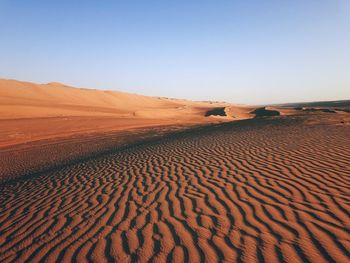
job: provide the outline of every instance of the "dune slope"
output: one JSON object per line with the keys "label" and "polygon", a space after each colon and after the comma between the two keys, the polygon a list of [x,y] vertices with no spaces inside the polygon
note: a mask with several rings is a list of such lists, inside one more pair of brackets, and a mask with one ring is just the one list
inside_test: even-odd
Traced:
{"label": "dune slope", "polygon": [[[185,100],[151,97],[115,91],[108,91],[76,88],[58,83],[38,84],[13,80],[0,79],[0,148],[40,140],[90,134],[129,130],[135,128],[152,127],[162,125],[213,123],[214,122],[244,119],[253,117],[250,107],[230,105],[226,103],[196,102]],[[228,108],[231,112],[228,116],[220,118],[206,116],[207,112],[219,106]]]}
{"label": "dune slope", "polygon": [[[66,164],[76,160],[86,158],[99,152],[109,151],[126,143],[135,143],[147,137],[154,137],[175,129],[183,129],[199,125],[249,118],[254,117],[249,107],[231,105],[226,103],[208,102],[196,102],[185,100],[151,97],[122,92],[75,88],[59,83],[38,84],[13,80],[0,79],[0,182],[23,176]],[[229,113],[225,116],[207,116],[207,112],[218,107],[225,108]]]}
{"label": "dune slope", "polygon": [[[41,118],[53,117],[90,116],[90,117],[103,116],[125,118],[165,119],[166,118],[170,119],[179,118],[185,120],[196,118],[204,117],[207,111],[220,105],[230,106],[226,103],[196,102],[185,100],[145,96],[116,91],[100,90],[77,88],[58,83],[38,84],[13,80],[0,79],[0,119]],[[236,117],[240,116],[241,112],[237,110]],[[244,110],[244,106],[237,107]]]}

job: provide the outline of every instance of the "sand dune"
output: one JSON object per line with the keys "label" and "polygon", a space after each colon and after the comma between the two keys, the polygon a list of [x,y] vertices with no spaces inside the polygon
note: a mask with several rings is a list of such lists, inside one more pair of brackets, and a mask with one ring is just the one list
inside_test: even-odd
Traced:
{"label": "sand dune", "polygon": [[59,261],[129,262],[133,261],[176,262],[343,262],[350,261],[350,212],[349,186],[350,148],[349,126],[307,125],[304,118],[279,118],[275,119],[255,119],[184,132],[151,142],[129,147],[106,155],[49,172],[23,181],[0,185],[0,262]]}
{"label": "sand dune", "polygon": [[[74,116],[101,116],[126,117],[130,118],[140,116],[146,118],[158,119],[169,118],[179,118],[184,120],[197,119],[205,116],[206,111],[222,105],[234,107],[228,103],[196,102],[186,100],[151,97],[115,91],[109,91],[75,88],[59,83],[37,84],[12,80],[8,80],[0,79],[0,119],[38,118],[51,117]],[[236,115],[230,117],[239,117],[238,112]],[[241,106],[238,108],[245,108]]]}
{"label": "sand dune", "polygon": [[6,118],[45,117],[68,116],[92,116],[96,115],[103,116],[122,116],[127,115],[136,110],[148,108],[167,108],[176,107],[179,103],[143,96],[114,91],[104,91],[88,89],[79,89],[67,86],[59,83],[37,84],[26,82],[22,82],[11,80],[0,80],[1,112],[1,117]]}
{"label": "sand dune", "polygon": [[55,83],[41,85],[16,81],[0,80],[0,232],[0,262],[318,262],[350,262],[350,160],[350,115],[346,111],[304,110],[280,106],[262,108],[239,106],[223,103],[195,102],[142,96],[117,92],[78,89]]}
{"label": "sand dune", "polygon": [[[79,134],[83,135],[98,132],[122,131],[133,128],[150,127],[160,125],[189,124],[211,123],[249,118],[253,117],[250,107],[233,105],[225,103],[197,102],[185,100],[151,97],[115,91],[107,91],[75,88],[59,83],[37,84],[12,80],[0,79],[0,147],[29,142],[44,139],[70,136]],[[219,118],[211,116],[206,116],[206,112],[220,106],[230,108],[230,114],[224,118]]]}
{"label": "sand dune", "polygon": [[350,109],[350,100],[339,100],[337,101],[327,101],[309,102],[293,103],[281,104],[278,106],[289,107],[293,107],[304,108],[302,107],[309,108],[321,108],[340,109]]}
{"label": "sand dune", "polygon": [[[12,179],[66,164],[77,159],[83,159],[98,152],[104,152],[128,143],[132,143],[170,131],[201,125],[249,118],[253,117],[250,107],[233,105],[227,103],[209,102],[195,102],[186,100],[152,97],[115,91],[107,91],[75,88],[59,83],[37,84],[12,80],[0,79],[0,181]],[[206,116],[207,112],[218,107],[225,107],[229,113],[225,116]],[[109,139],[114,144],[108,143]]]}

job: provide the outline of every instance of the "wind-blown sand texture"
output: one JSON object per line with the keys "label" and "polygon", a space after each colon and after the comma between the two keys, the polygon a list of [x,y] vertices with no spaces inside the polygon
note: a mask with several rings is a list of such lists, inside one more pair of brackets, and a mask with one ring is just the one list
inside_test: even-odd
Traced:
{"label": "wind-blown sand texture", "polygon": [[115,262],[220,262],[350,262],[350,188],[349,184],[350,168],[350,126],[313,122],[311,126],[308,115],[316,119],[320,116],[339,116],[329,113],[307,113],[307,116],[280,116],[242,121],[182,132],[115,151],[105,155],[80,162],[21,180],[0,184],[0,262]]}
{"label": "wind-blown sand texture", "polygon": [[[250,112],[253,108],[217,102],[196,102],[184,100],[144,96],[115,91],[109,91],[75,88],[59,83],[38,84],[13,80],[0,79],[0,182],[64,165],[76,160],[81,159],[117,148],[123,145],[165,134],[170,131],[201,125],[255,117]],[[219,107],[225,108],[226,116],[208,116],[207,112]]]}

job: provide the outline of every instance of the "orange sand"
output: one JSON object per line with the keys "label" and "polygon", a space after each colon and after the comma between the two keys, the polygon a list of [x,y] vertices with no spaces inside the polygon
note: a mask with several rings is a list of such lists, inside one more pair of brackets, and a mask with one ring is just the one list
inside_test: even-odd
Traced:
{"label": "orange sand", "polygon": [[[144,127],[163,125],[207,123],[249,118],[253,117],[249,112],[252,108],[241,106],[236,106],[224,103],[195,102],[184,100],[150,97],[114,91],[106,91],[87,89],[78,89],[58,83],[40,84],[0,79],[0,147],[44,139],[99,132],[127,130],[131,128]],[[205,117],[205,113],[210,109],[220,107],[228,107],[231,116],[223,117]]]}
{"label": "orange sand", "polygon": [[[90,101],[95,107],[104,108],[103,112],[94,109],[91,114],[77,99],[75,111],[68,105],[61,111],[59,99],[50,95],[53,105],[44,117],[40,108],[41,102],[31,102],[33,113],[15,106],[16,92],[7,98],[8,105],[0,104],[5,128],[1,126],[3,136],[0,163],[4,167],[4,160],[29,170],[22,179],[0,183],[0,262],[271,262],[350,262],[350,188],[349,184],[350,166],[350,115],[345,113],[307,112],[281,108],[270,108],[282,112],[281,116],[257,118],[207,126],[203,124],[227,120],[233,117],[202,117],[211,104],[169,100],[150,98],[145,99],[145,105],[157,105],[158,109],[154,114],[143,114],[133,117],[121,117],[121,105]],[[34,174],[27,163],[46,155],[55,160],[72,153],[75,161],[55,167],[43,162],[49,169]],[[166,120],[182,118],[180,124],[201,124],[199,128],[183,130],[176,122]],[[185,117],[172,108],[173,103],[183,103],[182,110],[191,116]],[[120,138],[124,138],[127,146],[114,148]],[[3,113],[11,107],[20,119],[11,119],[11,112]],[[17,140],[11,137],[11,129],[18,129]],[[34,85],[33,90],[47,91],[40,85]],[[94,152],[94,155],[80,155],[75,152]],[[152,131],[165,136],[153,138]],[[170,128],[181,131],[168,134]],[[143,139],[137,144],[133,144],[137,137]],[[243,116],[252,110],[245,108]],[[57,113],[70,115],[58,117]]]}

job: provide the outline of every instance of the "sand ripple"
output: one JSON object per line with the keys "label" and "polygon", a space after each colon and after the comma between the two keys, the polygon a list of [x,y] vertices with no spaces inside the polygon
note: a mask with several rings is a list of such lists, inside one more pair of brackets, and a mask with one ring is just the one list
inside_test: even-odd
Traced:
{"label": "sand ripple", "polygon": [[73,165],[20,182],[7,183],[0,186],[0,262],[7,262],[68,262],[72,261],[117,262],[147,261],[158,262],[344,262],[350,261],[350,188],[349,184],[350,168],[350,139],[348,127],[307,126],[291,120],[254,120],[205,129],[195,132],[186,132],[157,141],[128,148],[103,157]]}

